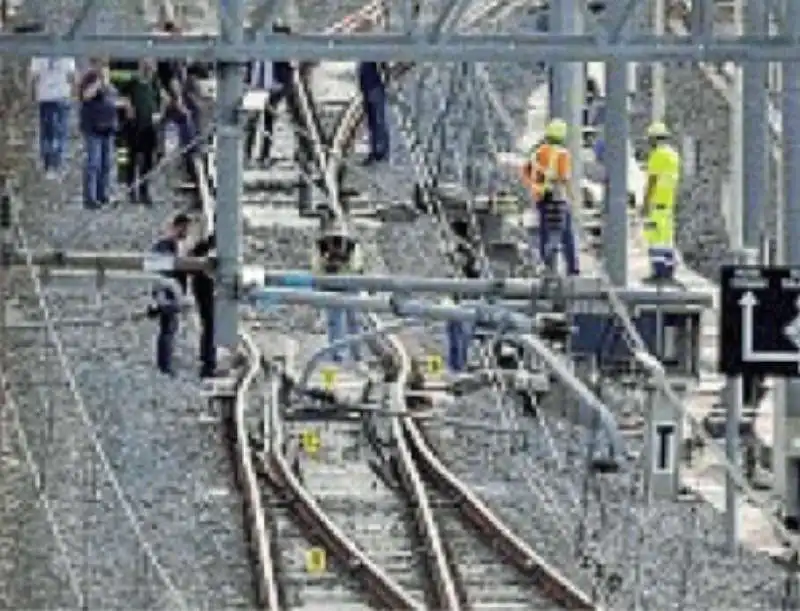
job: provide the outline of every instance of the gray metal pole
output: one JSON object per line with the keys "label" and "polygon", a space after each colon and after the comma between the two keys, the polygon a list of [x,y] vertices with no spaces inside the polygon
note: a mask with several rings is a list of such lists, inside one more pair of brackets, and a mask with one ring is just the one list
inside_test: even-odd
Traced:
{"label": "gray metal pole", "polygon": [[[654,122],[666,120],[665,72],[666,74],[666,68],[664,62],[656,62],[652,64],[652,97],[651,120]],[[653,7],[653,26],[654,34],[661,36],[665,34],[665,21],[666,13],[665,0],[655,0]]]}
{"label": "gray metal pole", "polygon": [[[552,72],[552,85],[550,103],[551,117],[558,117],[566,121],[569,127],[568,146],[573,162],[572,187],[576,197],[580,192],[580,180],[583,174],[581,161],[582,143],[582,111],[585,101],[585,64],[573,62],[561,62],[554,65]],[[582,28],[581,9],[577,0],[560,0],[550,4],[552,12],[551,29],[554,33],[569,34],[581,34]]]}
{"label": "gray metal pole", "polygon": [[[768,64],[763,62],[745,62],[743,66],[743,138],[740,144],[745,147],[746,171],[743,176],[744,206],[743,228],[744,238],[744,246],[748,248],[758,248],[765,228],[763,202],[768,193],[768,153],[769,137],[768,114],[768,90],[767,86]],[[767,31],[767,11],[765,2],[747,1],[744,8],[745,34],[750,35],[764,35]]]}
{"label": "gray metal pole", "polygon": [[[741,416],[743,391],[742,377],[738,376],[728,380],[725,388],[726,392],[725,403],[727,411],[726,418],[726,458],[729,464],[737,466],[740,464],[739,457],[740,440],[739,431],[739,424]],[[730,554],[736,554],[739,528],[738,494],[736,482],[728,472],[726,476],[725,499],[726,503],[725,518],[726,544]]]}
{"label": "gray metal pole", "polygon": [[625,286],[627,282],[628,266],[627,256],[628,232],[627,200],[628,148],[630,125],[628,113],[628,73],[625,62],[614,60],[606,63],[606,80],[607,94],[606,98],[605,151],[607,174],[606,203],[606,214],[603,232],[603,252],[605,259],[605,267],[612,283],[617,286]]}
{"label": "gray metal pole", "polygon": [[[215,339],[218,346],[233,351],[238,343],[238,301],[236,291],[241,244],[242,222],[241,218],[242,160],[242,130],[239,120],[239,106],[243,91],[243,76],[239,63],[220,63],[220,83],[217,102],[217,142],[218,184],[216,214],[216,228],[218,263],[216,278],[217,290],[215,305]],[[243,0],[219,0],[219,24],[222,40],[235,44],[243,44],[244,38],[245,4]]]}
{"label": "gray metal pole", "polygon": [[[241,276],[241,286],[248,288],[260,288],[264,286],[303,288],[332,291],[338,290],[404,293],[448,294],[457,293],[463,296],[517,299],[535,299],[552,297],[552,292],[543,280],[535,278],[518,278],[514,277],[486,279],[427,278],[412,276],[359,275],[315,275],[303,270],[265,270],[259,266],[244,266]],[[616,293],[622,301],[628,303],[645,303],[650,306],[676,304],[711,307],[713,300],[711,293],[695,291],[653,291],[645,289],[622,289]],[[609,292],[594,279],[577,277],[565,279],[560,293],[568,300],[606,300]]]}
{"label": "gray metal pole", "polygon": [[[800,62],[785,62],[782,66],[782,80],[783,141],[782,145],[784,189],[783,213],[784,249],[787,265],[800,265]],[[786,455],[786,443],[777,437],[773,443],[775,466],[780,463],[781,467],[776,469],[776,474],[783,473],[784,481],[778,483],[777,489],[784,491],[784,499],[787,516],[800,520],[800,501],[797,494],[797,485],[787,485],[786,478],[797,478],[797,470],[794,464],[789,464]],[[789,379],[786,386],[785,409],[784,414],[776,414],[776,427],[783,433],[778,437],[784,437],[789,425],[789,418],[796,422],[800,417],[800,380]],[[784,20],[787,35],[800,38],[800,20],[791,18]],[[786,0],[786,15],[797,14],[793,11],[800,10],[800,0]]]}

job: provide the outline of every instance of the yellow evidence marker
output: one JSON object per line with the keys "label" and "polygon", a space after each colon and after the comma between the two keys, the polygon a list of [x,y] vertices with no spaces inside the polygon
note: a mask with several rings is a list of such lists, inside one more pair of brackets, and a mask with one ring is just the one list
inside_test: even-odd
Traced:
{"label": "yellow evidence marker", "polygon": [[427,356],[427,369],[429,374],[435,376],[439,376],[442,374],[444,367],[443,358],[439,355],[435,354]]}
{"label": "yellow evidence marker", "polygon": [[305,430],[300,434],[301,447],[306,454],[313,457],[321,450],[321,440],[318,431],[314,430]]}
{"label": "yellow evidence marker", "polygon": [[336,382],[337,372],[336,368],[332,367],[326,367],[321,370],[323,390],[330,392],[333,392]]}
{"label": "yellow evidence marker", "polygon": [[309,549],[306,553],[306,572],[317,574],[326,572],[327,568],[327,563],[326,552],[324,548],[316,547]]}

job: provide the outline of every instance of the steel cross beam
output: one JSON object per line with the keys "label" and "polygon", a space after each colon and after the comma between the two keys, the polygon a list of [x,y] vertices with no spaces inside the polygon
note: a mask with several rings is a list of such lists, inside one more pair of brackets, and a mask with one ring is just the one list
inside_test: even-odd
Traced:
{"label": "steel cross beam", "polygon": [[[549,293],[545,282],[538,278],[464,279],[443,277],[439,278],[429,278],[413,276],[355,275],[314,275],[302,270],[266,270],[258,266],[244,266],[242,273],[242,284],[254,286],[299,287],[327,291],[368,291],[413,294],[417,293],[451,295],[456,294],[465,297],[475,297],[486,296],[511,299],[546,298]],[[639,303],[690,303],[705,307],[712,306],[712,295],[708,293],[689,291],[654,290],[624,288],[616,290],[624,299]],[[608,297],[608,289],[591,279],[583,278],[564,278],[560,290],[568,299],[604,299]]]}
{"label": "steel cross beam", "polygon": [[152,272],[157,273],[177,271],[184,272],[212,271],[215,266],[214,260],[206,257],[175,257],[167,255],[121,252],[103,252],[105,253],[54,250],[43,251],[30,253],[11,251],[4,259],[0,258],[0,267],[32,265],[52,269],[60,269],[67,268],[102,272],[110,270]]}
{"label": "steel cross beam", "polygon": [[694,62],[775,62],[800,60],[800,38],[786,35],[760,35],[736,37],[714,37],[700,43],[690,37],[642,35],[631,36],[623,41],[598,41],[594,35],[524,34],[489,34],[485,35],[453,34],[415,36],[406,34],[340,34],[332,35],[267,33],[258,41],[224,41],[215,36],[100,35],[80,37],[70,41],[56,36],[36,34],[0,34],[0,54],[21,57],[89,56],[104,55],[124,59],[185,57],[205,61],[244,63],[252,60],[347,61],[402,61],[439,63],[458,62],[519,62],[521,58],[554,62],[584,62],[614,59],[627,62],[689,61]]}

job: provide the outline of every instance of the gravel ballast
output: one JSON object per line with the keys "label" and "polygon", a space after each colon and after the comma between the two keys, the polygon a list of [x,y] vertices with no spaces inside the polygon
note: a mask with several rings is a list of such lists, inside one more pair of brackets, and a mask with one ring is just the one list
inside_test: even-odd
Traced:
{"label": "gravel ballast", "polygon": [[[53,318],[108,319],[108,326],[60,327],[57,334],[74,375],[80,403],[61,370],[57,350],[40,329],[9,331],[9,382],[18,409],[3,421],[12,433],[15,414],[28,446],[23,448],[14,434],[10,455],[3,459],[3,549],[0,573],[3,608],[181,608],[251,608],[255,601],[240,504],[218,415],[211,412],[199,394],[196,323],[184,316],[176,350],[178,375],[174,380],[156,372],[152,363],[155,326],[141,316],[149,300],[150,281],[109,279],[98,288],[93,278],[51,278],[42,291]],[[65,179],[47,182],[35,166],[33,147],[17,183],[24,205],[19,218],[32,248],[58,246],[80,250],[147,250],[170,217],[187,202],[173,196],[163,175],[154,183],[155,208],[149,209],[124,203],[99,212],[85,211],[80,204],[80,140],[75,133],[69,142],[70,158]],[[137,3],[105,3],[98,20],[99,31],[142,31]],[[24,269],[13,278],[11,321],[36,322],[42,314]],[[39,9],[54,17],[48,24],[57,30],[79,4],[60,2]],[[41,475],[37,491],[25,458],[25,449]],[[63,539],[63,555],[54,543],[53,524]]]}

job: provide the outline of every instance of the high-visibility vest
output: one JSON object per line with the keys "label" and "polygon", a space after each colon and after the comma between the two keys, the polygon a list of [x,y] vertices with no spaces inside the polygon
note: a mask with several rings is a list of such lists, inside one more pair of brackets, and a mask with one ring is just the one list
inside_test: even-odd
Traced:
{"label": "high-visibility vest", "polygon": [[648,177],[656,177],[656,183],[648,203],[652,209],[660,207],[667,207],[670,211],[674,208],[677,190],[680,178],[680,169],[681,161],[679,153],[668,144],[661,144],[653,149],[648,158],[647,167]]}
{"label": "high-visibility vest", "polygon": [[569,151],[563,146],[546,143],[537,147],[530,161],[523,166],[523,181],[533,194],[535,201],[541,201],[548,192],[555,200],[566,201],[568,195],[566,185],[569,179],[571,170],[571,161]]}

